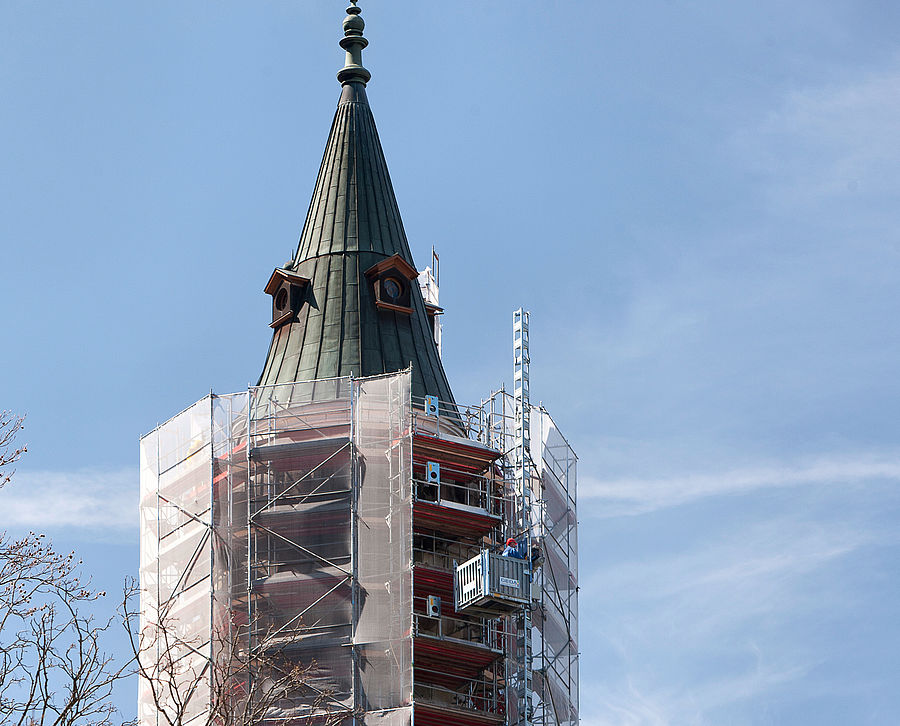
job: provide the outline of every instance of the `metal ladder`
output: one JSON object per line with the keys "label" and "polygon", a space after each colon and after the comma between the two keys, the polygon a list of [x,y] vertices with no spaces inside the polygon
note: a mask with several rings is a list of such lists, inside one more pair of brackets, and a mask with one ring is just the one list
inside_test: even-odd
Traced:
{"label": "metal ladder", "polygon": [[[529,321],[530,313],[520,308],[513,313],[514,402],[515,406],[514,445],[514,461],[519,513],[519,529],[527,544],[526,555],[530,569],[531,553],[532,502],[533,496],[531,489],[534,468],[530,451]],[[532,665],[531,610],[530,603],[525,605],[517,618],[516,639],[516,663],[518,671],[515,677],[518,721],[516,726],[530,726],[533,714],[531,701],[532,685]]]}

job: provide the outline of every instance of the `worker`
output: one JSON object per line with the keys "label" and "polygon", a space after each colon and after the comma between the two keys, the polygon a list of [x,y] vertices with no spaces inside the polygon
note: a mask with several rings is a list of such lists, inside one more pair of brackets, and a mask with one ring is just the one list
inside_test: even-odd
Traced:
{"label": "worker", "polygon": [[517,542],[514,538],[511,537],[506,540],[506,546],[501,556],[520,559],[524,560],[527,559],[526,555],[521,551]]}

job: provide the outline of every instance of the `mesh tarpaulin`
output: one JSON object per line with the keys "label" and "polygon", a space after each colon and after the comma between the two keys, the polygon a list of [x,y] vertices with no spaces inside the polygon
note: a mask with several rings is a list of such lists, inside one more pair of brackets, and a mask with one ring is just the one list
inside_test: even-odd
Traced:
{"label": "mesh tarpaulin", "polygon": [[358,452],[356,575],[358,583],[356,602],[356,623],[353,640],[357,652],[358,674],[357,706],[367,712],[365,723],[401,726],[410,722],[412,685],[412,528],[410,401],[410,374],[403,373],[385,377],[364,379],[358,382],[354,437]]}
{"label": "mesh tarpaulin", "polygon": [[213,467],[211,484],[212,502],[212,628],[214,668],[213,673],[213,691],[216,695],[219,712],[244,713],[247,680],[244,674],[248,651],[246,619],[247,588],[246,565],[248,456],[248,393],[213,396],[212,428]]}
{"label": "mesh tarpaulin", "polygon": [[142,724],[155,726],[168,720],[155,705],[162,682],[168,690],[178,693],[181,705],[162,702],[168,717],[186,723],[206,712],[209,698],[208,664],[211,653],[210,617],[212,556],[210,479],[212,458],[211,445],[211,398],[207,396],[141,440],[141,639],[141,663],[152,677],[140,682],[138,713]]}
{"label": "mesh tarpaulin", "polygon": [[578,723],[578,646],[576,471],[577,457],[548,413],[543,408],[532,408],[532,417],[532,453],[541,478],[540,535],[544,562],[535,574],[540,591],[540,606],[535,614],[534,687],[538,700],[534,721],[549,726],[570,726]]}
{"label": "mesh tarpaulin", "polygon": [[[164,654],[178,660],[176,690],[193,692],[176,721],[186,724],[232,701],[235,709],[253,702],[267,682],[295,666],[303,670],[303,683],[258,714],[253,723],[304,725],[355,719],[357,723],[384,726],[408,726],[412,721],[412,549],[410,373],[350,381],[343,378],[255,388],[243,393],[206,397],[141,439],[141,625],[149,633],[164,620],[165,638],[153,641],[145,656],[158,664]],[[167,719],[158,712],[149,683],[141,679],[138,711],[142,726],[163,726]]]}
{"label": "mesh tarpaulin", "polygon": [[251,678],[263,682],[298,667],[304,671],[303,682],[270,709],[266,720],[311,723],[316,719],[336,717],[352,710],[353,656],[349,646],[352,629],[352,520],[351,516],[353,453],[350,439],[351,389],[347,378],[250,389],[250,420],[249,559],[248,563],[249,593],[247,616],[250,630]]}
{"label": "mesh tarpaulin", "polygon": [[141,625],[143,658],[149,677],[139,679],[139,716],[142,726],[165,724],[171,719],[184,724],[199,717],[208,718],[214,695],[226,691],[217,675],[235,673],[234,658],[241,652],[240,625],[246,606],[247,393],[204,398],[141,439]]}

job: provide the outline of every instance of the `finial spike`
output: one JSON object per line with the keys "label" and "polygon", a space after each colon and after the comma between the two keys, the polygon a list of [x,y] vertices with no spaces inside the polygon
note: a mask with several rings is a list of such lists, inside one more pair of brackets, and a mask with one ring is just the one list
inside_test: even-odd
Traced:
{"label": "finial spike", "polygon": [[344,36],[339,43],[346,52],[345,66],[337,73],[338,80],[344,85],[350,83],[360,83],[364,85],[370,80],[371,74],[362,64],[362,51],[368,44],[368,40],[362,35],[366,24],[360,16],[361,10],[357,5],[357,0],[350,0],[350,6],[346,9],[347,15],[343,23]]}

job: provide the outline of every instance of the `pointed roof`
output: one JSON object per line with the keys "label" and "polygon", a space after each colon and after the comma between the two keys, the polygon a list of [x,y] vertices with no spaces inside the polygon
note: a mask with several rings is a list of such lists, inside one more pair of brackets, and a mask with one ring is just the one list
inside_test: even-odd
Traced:
{"label": "pointed roof", "polygon": [[[365,273],[391,265],[415,268],[365,88],[371,74],[362,66],[361,53],[369,42],[362,36],[364,24],[354,1],[347,11],[341,45],[346,51],[346,63],[338,74],[342,90],[295,258],[283,268],[309,280],[304,293],[305,299],[291,322],[276,327],[259,385],[350,375],[365,376],[393,372],[412,366],[413,395],[435,395],[448,402],[454,399],[440,359],[420,290],[414,279],[409,281],[407,310],[376,301],[378,281]],[[396,255],[400,261],[384,262]]]}

